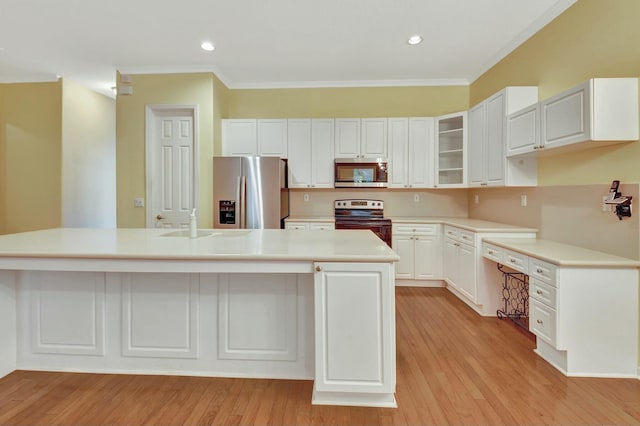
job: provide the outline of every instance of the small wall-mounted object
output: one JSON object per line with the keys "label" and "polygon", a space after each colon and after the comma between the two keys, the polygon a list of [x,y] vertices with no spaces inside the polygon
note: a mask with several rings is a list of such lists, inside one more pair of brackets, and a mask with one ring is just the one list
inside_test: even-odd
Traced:
{"label": "small wall-mounted object", "polygon": [[623,196],[618,190],[620,184],[619,180],[613,180],[607,199],[605,200],[605,204],[614,205],[615,207],[615,213],[621,221],[623,217],[631,217],[632,213],[632,196]]}
{"label": "small wall-mounted object", "polygon": [[120,85],[117,93],[119,95],[132,95],[133,93],[133,87],[131,86],[126,86]]}

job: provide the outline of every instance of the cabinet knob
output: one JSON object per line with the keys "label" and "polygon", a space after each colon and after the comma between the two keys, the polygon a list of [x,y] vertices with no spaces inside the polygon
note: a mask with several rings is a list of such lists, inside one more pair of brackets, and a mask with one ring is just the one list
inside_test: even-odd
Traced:
{"label": "cabinet knob", "polygon": [[536,273],[537,273],[541,274],[543,271],[542,269],[538,268],[536,269]]}
{"label": "cabinet knob", "polygon": [[516,259],[512,258],[508,260],[512,263],[516,263]]}
{"label": "cabinet knob", "polygon": [[536,290],[536,292],[538,295],[542,295],[544,293],[540,290]]}
{"label": "cabinet knob", "polygon": [[315,267],[315,271],[319,272],[322,271],[322,267],[318,265],[318,266]]}
{"label": "cabinet knob", "polygon": [[488,250],[488,252],[491,256],[492,255],[494,254],[493,250]]}
{"label": "cabinet knob", "polygon": [[419,237],[415,237],[415,240],[419,240]]}
{"label": "cabinet knob", "polygon": [[543,321],[539,319],[536,321],[538,324],[543,324]]}
{"label": "cabinet knob", "polygon": [[534,150],[538,150],[540,148],[538,146],[534,146],[533,148]]}

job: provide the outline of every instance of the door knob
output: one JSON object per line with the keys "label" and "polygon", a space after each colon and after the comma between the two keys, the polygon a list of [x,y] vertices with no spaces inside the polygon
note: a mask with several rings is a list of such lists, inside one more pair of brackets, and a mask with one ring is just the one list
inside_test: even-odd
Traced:
{"label": "door knob", "polygon": [[160,214],[159,213],[156,217],[156,221],[157,220],[159,221],[164,219],[164,217]]}
{"label": "door knob", "polygon": [[317,266],[316,265],[315,270],[318,272],[322,271],[322,267],[321,266]]}

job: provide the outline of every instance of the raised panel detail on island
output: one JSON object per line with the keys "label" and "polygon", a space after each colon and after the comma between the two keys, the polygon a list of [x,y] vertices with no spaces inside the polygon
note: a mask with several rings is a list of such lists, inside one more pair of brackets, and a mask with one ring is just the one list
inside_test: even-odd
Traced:
{"label": "raised panel detail on island", "polygon": [[198,316],[199,274],[159,273],[122,274],[122,356],[146,357],[196,358],[198,354]]}
{"label": "raised panel detail on island", "polygon": [[92,355],[105,355],[105,274],[90,272],[47,272],[33,271],[22,274],[23,283],[31,292],[31,349],[33,353],[48,354]]}
{"label": "raised panel detail on island", "polygon": [[218,355],[220,359],[271,360],[296,360],[297,350],[297,274],[221,274],[219,279],[218,316]]}
{"label": "raised panel detail on island", "polygon": [[315,263],[315,269],[316,351],[316,370],[313,400],[315,404],[334,404],[337,392],[344,402],[346,392],[358,392],[358,397],[352,402],[356,405],[370,405],[395,407],[395,368],[395,339],[393,266],[389,264],[360,264],[357,271],[347,263]]}

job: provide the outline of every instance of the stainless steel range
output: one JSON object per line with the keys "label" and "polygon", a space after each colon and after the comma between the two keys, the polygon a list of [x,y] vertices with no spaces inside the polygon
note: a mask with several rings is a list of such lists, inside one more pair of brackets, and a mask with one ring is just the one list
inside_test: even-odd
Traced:
{"label": "stainless steel range", "polygon": [[334,201],[335,229],[367,229],[372,231],[390,247],[392,246],[391,237],[392,225],[390,219],[384,218],[384,202],[380,200],[348,199]]}

